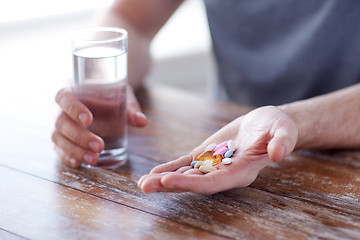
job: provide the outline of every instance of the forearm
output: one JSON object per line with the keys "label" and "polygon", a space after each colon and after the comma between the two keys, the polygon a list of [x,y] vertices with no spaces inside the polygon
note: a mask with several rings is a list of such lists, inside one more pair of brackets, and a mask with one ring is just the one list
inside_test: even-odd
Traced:
{"label": "forearm", "polygon": [[117,12],[111,7],[104,15],[100,21],[99,25],[103,26],[120,27],[126,29],[128,33],[128,79],[129,83],[132,87],[136,89],[142,84],[143,80],[147,73],[151,65],[151,59],[149,49],[151,39],[147,36],[142,33],[128,20],[122,16],[117,14]]}
{"label": "forearm", "polygon": [[360,114],[360,84],[358,84],[353,86],[328,94],[306,100],[296,102],[280,106],[280,107],[295,123],[297,125],[299,134],[297,143],[294,149],[316,149],[339,148],[353,148],[360,147],[360,122],[358,117]]}
{"label": "forearm", "polygon": [[101,26],[111,26],[125,28],[128,32],[128,61],[129,68],[128,79],[131,86],[136,89],[141,85],[151,65],[151,58],[149,49],[152,39],[167,20],[180,4],[181,4],[182,0],[155,0],[151,1],[145,0],[118,0],[102,15],[100,20],[97,20]]}

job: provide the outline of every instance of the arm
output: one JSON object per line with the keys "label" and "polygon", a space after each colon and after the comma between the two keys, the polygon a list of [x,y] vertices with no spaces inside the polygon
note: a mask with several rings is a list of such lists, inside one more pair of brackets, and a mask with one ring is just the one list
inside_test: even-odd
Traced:
{"label": "arm", "polygon": [[353,86],[324,95],[309,99],[280,106],[281,109],[294,121],[298,128],[299,134],[298,140],[295,147],[297,149],[318,149],[341,148],[349,148],[360,147],[360,135],[358,134],[360,130],[360,122],[358,116],[360,116],[360,83]]}
{"label": "arm", "polygon": [[132,87],[136,89],[142,84],[143,80],[149,69],[151,62],[149,50],[150,43],[153,38],[177,8],[184,0],[116,0],[112,6],[104,15],[99,25],[106,26],[122,27],[127,30],[129,35],[128,47],[129,57],[129,82]]}

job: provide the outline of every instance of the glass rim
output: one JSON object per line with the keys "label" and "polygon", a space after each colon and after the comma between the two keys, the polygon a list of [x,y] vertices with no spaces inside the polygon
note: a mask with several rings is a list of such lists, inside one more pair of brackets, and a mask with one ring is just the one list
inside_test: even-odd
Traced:
{"label": "glass rim", "polygon": [[[84,27],[86,28],[76,29],[72,35],[72,41],[79,41],[97,43],[109,43],[114,42],[121,41],[126,39],[128,34],[126,30],[122,28],[112,27]],[[119,33],[120,35],[115,37],[98,40],[99,39],[93,39],[82,37],[80,36],[88,32],[108,32]]]}

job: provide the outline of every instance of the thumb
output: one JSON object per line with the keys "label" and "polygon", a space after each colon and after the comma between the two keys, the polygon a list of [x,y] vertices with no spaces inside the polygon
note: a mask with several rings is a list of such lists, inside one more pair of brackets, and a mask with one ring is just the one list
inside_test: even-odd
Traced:
{"label": "thumb", "polygon": [[298,135],[298,131],[296,126],[291,120],[291,122],[283,124],[284,125],[275,130],[275,132],[272,138],[269,142],[267,148],[268,154],[269,156],[272,161],[277,162],[284,158],[286,156],[290,154],[294,149],[297,141]]}
{"label": "thumb", "polygon": [[136,98],[133,90],[131,86],[128,86],[127,91],[127,119],[129,124],[133,126],[140,127],[144,127],[147,123],[147,118],[143,112],[142,113],[140,105],[138,102]]}

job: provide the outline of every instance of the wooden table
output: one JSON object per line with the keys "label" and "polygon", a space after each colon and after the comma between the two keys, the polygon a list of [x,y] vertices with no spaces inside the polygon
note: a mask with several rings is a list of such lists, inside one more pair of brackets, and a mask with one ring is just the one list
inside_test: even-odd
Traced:
{"label": "wooden table", "polygon": [[149,125],[143,129],[129,128],[129,161],[125,166],[116,170],[96,169],[72,169],[61,164],[57,159],[51,140],[51,135],[57,107],[45,90],[35,99],[30,92],[23,98],[13,97],[7,105],[2,102],[0,116],[0,239],[206,239],[360,239],[360,151],[314,152],[296,152],[278,164],[272,164],[263,170],[253,184],[249,187],[227,191],[210,196],[191,193],[162,193],[144,194],[137,187],[137,180],[157,165],[185,154],[211,134],[237,116],[245,113],[250,109],[229,103],[214,103],[194,94],[162,86],[152,86],[139,93],[139,97],[149,118]]}

